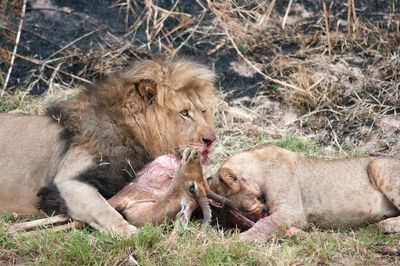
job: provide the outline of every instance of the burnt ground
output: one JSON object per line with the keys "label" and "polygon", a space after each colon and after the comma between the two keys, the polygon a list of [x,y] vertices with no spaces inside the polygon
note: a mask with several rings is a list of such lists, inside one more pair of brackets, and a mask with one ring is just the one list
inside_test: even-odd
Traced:
{"label": "burnt ground", "polygon": [[[355,8],[351,10],[350,35],[348,31],[348,7],[346,1],[327,1],[325,15],[322,1],[296,1],[291,5],[286,20],[285,15],[290,1],[220,1],[214,2],[200,1],[144,1],[90,0],[84,1],[28,0],[16,59],[7,88],[5,100],[17,94],[40,95],[60,87],[76,87],[103,78],[107,73],[117,70],[136,58],[145,58],[157,54],[174,54],[192,58],[213,68],[218,76],[217,86],[223,100],[219,105],[218,114],[226,117],[236,125],[240,124],[244,134],[253,137],[268,135],[274,140],[293,135],[304,140],[312,139],[319,144],[336,151],[349,150],[359,147],[362,153],[380,153],[398,156],[400,152],[400,84],[400,10],[399,0],[356,1]],[[0,32],[0,75],[5,77],[8,70],[22,8],[22,0],[6,0],[1,3]],[[4,85],[4,77],[0,83]]]}

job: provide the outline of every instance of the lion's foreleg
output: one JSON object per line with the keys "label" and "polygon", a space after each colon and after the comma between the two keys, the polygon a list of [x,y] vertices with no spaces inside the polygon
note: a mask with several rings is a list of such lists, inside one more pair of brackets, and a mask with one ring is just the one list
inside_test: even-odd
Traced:
{"label": "lion's foreleg", "polygon": [[106,231],[117,232],[115,233],[130,235],[136,232],[136,227],[128,223],[101,195],[96,188],[86,183],[76,180],[80,175],[89,168],[93,166],[93,157],[86,151],[77,147],[70,150],[65,157],[62,165],[58,172],[54,182],[61,196],[65,202],[68,211],[67,215],[73,219],[84,222],[95,228]]}
{"label": "lion's foreleg", "polygon": [[105,231],[113,232],[130,235],[136,232],[136,227],[128,223],[121,214],[116,211],[100,194],[94,187],[76,180],[68,180],[57,184],[58,189],[65,202],[68,209],[68,214],[72,219],[82,221],[97,229]]}

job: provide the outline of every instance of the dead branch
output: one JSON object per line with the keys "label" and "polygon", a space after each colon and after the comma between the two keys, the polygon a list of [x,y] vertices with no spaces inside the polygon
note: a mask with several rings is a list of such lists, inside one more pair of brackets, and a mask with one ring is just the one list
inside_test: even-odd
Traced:
{"label": "dead branch", "polygon": [[282,22],[282,24],[281,25],[283,30],[285,28],[286,20],[287,20],[290,9],[293,2],[293,0],[290,0],[283,19]]}
{"label": "dead branch", "polygon": [[24,0],[23,3],[21,17],[20,21],[16,38],[15,43],[14,49],[12,55],[10,63],[10,65],[4,84],[3,89],[0,94],[0,99],[3,98],[9,79],[10,78],[16,55],[22,29],[22,27],[25,15],[27,0]]}
{"label": "dead branch", "polygon": [[328,16],[326,7],[325,2],[324,0],[323,2],[323,11],[325,19],[326,29],[327,38],[328,46],[328,54],[330,58],[331,54],[331,48],[332,50],[331,45],[329,29]]}
{"label": "dead branch", "polygon": [[[35,64],[40,65],[53,70],[57,70],[57,69],[58,68],[47,64],[44,62],[43,61],[28,57],[23,56],[18,54],[16,54],[16,57],[20,58],[27,61]],[[70,73],[60,70],[58,70],[59,72],[65,75],[83,82],[88,84],[92,84],[94,83],[88,80]]]}

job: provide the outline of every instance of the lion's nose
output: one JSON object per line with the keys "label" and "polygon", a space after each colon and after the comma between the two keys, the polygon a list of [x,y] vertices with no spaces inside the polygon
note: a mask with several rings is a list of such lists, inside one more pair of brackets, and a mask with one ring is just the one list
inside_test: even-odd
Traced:
{"label": "lion's nose", "polygon": [[215,131],[209,131],[211,132],[207,132],[202,138],[202,141],[208,146],[209,146],[216,140],[216,136],[214,132]]}

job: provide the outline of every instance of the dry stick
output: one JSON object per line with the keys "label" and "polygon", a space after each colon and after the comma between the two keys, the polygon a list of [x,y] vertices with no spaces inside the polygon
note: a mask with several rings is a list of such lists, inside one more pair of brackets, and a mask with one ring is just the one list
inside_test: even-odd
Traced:
{"label": "dry stick", "polygon": [[19,25],[14,48],[10,63],[10,65],[5,81],[3,89],[1,92],[0,97],[0,99],[3,98],[9,79],[10,78],[13,66],[16,55],[21,33],[26,9],[27,0],[25,0],[23,1],[22,12],[21,17]]}
{"label": "dry stick", "polygon": [[[16,57],[18,57],[27,61],[35,64],[44,66],[53,70],[57,70],[57,68],[57,67],[52,66],[45,63],[41,61],[36,59],[23,56],[22,55],[16,54]],[[58,70],[61,73],[88,84],[92,84],[94,83],[90,81],[75,75],[69,73],[61,70]]]}
{"label": "dry stick", "polygon": [[286,28],[285,27],[286,21],[291,7],[293,0],[289,0],[291,1],[289,3],[285,14],[281,25],[282,25],[282,29]]}
{"label": "dry stick", "polygon": [[[41,35],[26,28],[22,27],[22,31],[25,31],[35,36],[52,44],[60,48],[61,50],[62,46],[58,44],[53,41],[48,39],[42,35]],[[15,32],[14,30],[10,28],[0,24],[0,28],[3,29],[7,30],[11,32]]]}
{"label": "dry stick", "polygon": [[8,233],[15,233],[13,232],[28,230],[36,227],[49,225],[53,225],[59,223],[64,223],[69,221],[71,222],[70,218],[60,214],[61,215],[56,215],[54,216],[36,220],[25,222],[15,224],[8,227],[7,230]]}
{"label": "dry stick", "polygon": [[354,26],[354,30],[356,35],[356,39],[359,40],[359,36],[358,29],[357,20],[355,6],[354,0],[351,0],[352,6],[353,16]]}
{"label": "dry stick", "polygon": [[59,50],[55,52],[48,57],[46,58],[49,59],[63,51],[74,44],[82,39],[87,37],[88,36],[92,34],[97,31],[92,31],[88,33],[83,35],[80,37],[71,42]]}
{"label": "dry stick", "polygon": [[265,20],[265,24],[267,24],[271,14],[276,1],[277,0],[272,0],[266,12],[266,14],[264,14],[258,22],[258,26],[261,27]]}
{"label": "dry stick", "polygon": [[202,21],[204,17],[205,13],[205,11],[203,11],[201,15],[198,23],[194,28],[187,38],[176,48],[174,49],[173,58],[176,54],[182,47],[193,35],[196,31],[198,27]]}
{"label": "dry stick", "polygon": [[330,58],[331,56],[331,46],[329,30],[328,17],[326,8],[325,1],[323,1],[323,10],[325,19],[326,29],[327,38],[328,44],[328,54]]}
{"label": "dry stick", "polygon": [[350,43],[351,39],[351,0],[347,0],[348,9],[347,24],[347,32],[348,30],[347,36],[347,40],[350,45],[351,41]]}

